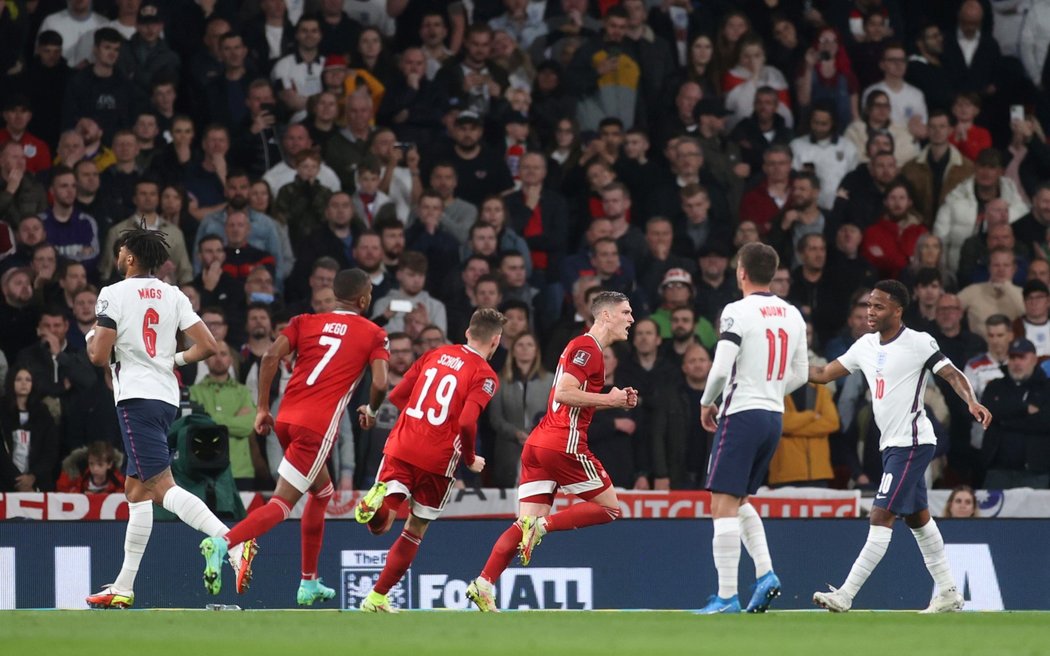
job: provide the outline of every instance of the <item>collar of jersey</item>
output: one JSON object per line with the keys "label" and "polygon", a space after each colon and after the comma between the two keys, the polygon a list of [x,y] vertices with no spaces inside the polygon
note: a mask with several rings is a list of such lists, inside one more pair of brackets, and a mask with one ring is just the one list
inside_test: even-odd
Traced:
{"label": "collar of jersey", "polygon": [[886,341],[882,341],[880,337],[880,345],[883,346],[887,345],[893,342],[900,337],[903,333],[906,327],[903,323],[898,332],[890,339]]}

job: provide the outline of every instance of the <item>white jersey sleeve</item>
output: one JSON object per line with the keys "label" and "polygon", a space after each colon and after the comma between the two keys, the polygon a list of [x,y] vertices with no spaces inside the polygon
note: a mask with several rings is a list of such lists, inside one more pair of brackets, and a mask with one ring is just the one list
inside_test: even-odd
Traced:
{"label": "white jersey sleeve", "polygon": [[179,289],[175,288],[177,305],[176,310],[179,319],[178,324],[179,330],[184,331],[201,321],[201,319],[192,308],[192,304],[188,297]]}

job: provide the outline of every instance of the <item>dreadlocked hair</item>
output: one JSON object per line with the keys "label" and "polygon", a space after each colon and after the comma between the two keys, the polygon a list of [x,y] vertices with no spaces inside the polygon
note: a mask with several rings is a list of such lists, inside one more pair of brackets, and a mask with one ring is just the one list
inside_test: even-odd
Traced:
{"label": "dreadlocked hair", "polygon": [[169,246],[163,233],[159,231],[140,229],[135,229],[122,232],[118,242],[134,255],[144,269],[152,273],[161,267],[169,258]]}

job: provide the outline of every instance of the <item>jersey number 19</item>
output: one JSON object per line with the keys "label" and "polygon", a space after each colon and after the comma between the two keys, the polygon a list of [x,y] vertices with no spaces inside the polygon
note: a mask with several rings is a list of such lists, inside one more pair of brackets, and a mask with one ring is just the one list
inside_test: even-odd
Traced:
{"label": "jersey number 19", "polygon": [[457,384],[457,379],[453,374],[448,374],[441,378],[435,390],[434,398],[441,411],[435,412],[435,408],[429,408],[425,413],[422,409],[423,404],[428,395],[437,375],[437,368],[433,367],[425,370],[423,374],[425,381],[415,406],[407,409],[404,413],[413,419],[422,419],[425,415],[428,422],[434,426],[440,426],[445,422],[448,416],[450,403],[453,397]]}

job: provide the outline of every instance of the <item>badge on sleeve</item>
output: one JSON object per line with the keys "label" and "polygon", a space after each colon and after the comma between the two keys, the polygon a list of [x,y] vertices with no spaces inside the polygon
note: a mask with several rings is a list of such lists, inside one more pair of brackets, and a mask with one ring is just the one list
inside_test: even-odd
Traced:
{"label": "badge on sleeve", "polygon": [[581,367],[586,365],[590,357],[590,353],[584,350],[578,350],[574,355],[572,360],[573,364]]}
{"label": "badge on sleeve", "polygon": [[489,396],[493,396],[495,391],[495,379],[486,379],[483,384],[483,391],[489,395]]}
{"label": "badge on sleeve", "polygon": [[108,300],[102,299],[97,301],[95,311],[96,315],[104,315],[109,306]]}
{"label": "badge on sleeve", "polygon": [[734,324],[733,317],[723,317],[721,321],[720,332],[726,332],[730,330]]}

